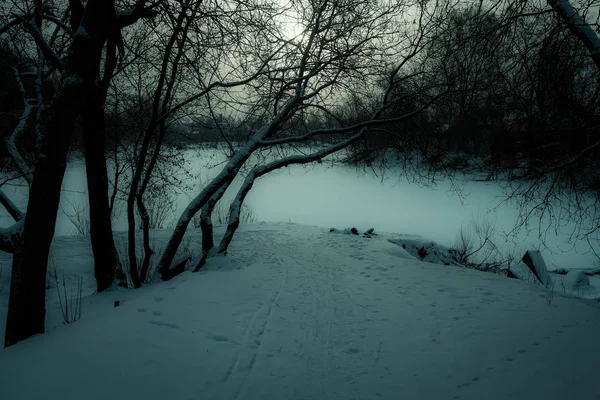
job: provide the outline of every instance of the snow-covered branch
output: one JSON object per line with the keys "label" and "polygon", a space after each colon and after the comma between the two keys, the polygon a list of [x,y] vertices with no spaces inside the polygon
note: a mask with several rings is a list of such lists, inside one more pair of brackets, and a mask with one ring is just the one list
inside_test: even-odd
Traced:
{"label": "snow-covered branch", "polygon": [[23,219],[25,215],[6,195],[1,189],[0,192],[0,202],[15,221],[15,222],[19,222]]}
{"label": "snow-covered branch", "polygon": [[11,226],[7,228],[0,228],[0,250],[9,253],[13,253],[15,249],[16,240],[18,235],[21,231],[24,223],[24,218]]}
{"label": "snow-covered branch", "polygon": [[243,165],[250,157],[255,150],[259,148],[260,142],[273,133],[287,120],[297,106],[299,99],[297,95],[289,100],[277,116],[268,124],[258,129],[244,147],[238,150],[221,171],[188,205],[182,213],[160,260],[158,268],[163,277],[169,276],[170,267],[189,224],[196,213],[204,207],[208,200],[224,186],[227,188],[231,183]]}
{"label": "snow-covered branch", "polygon": [[33,107],[27,100],[24,86],[21,79],[20,72],[14,67],[14,74],[23,102],[23,111],[16,126],[10,135],[5,140],[7,149],[17,168],[28,183],[30,182],[31,174],[31,169],[22,157],[19,152],[16,145],[16,141],[18,137],[24,129],[31,114]]}
{"label": "snow-covered branch", "polygon": [[592,27],[591,27],[571,4],[568,0],[547,0],[548,3],[565,23],[569,29],[583,44],[589,52],[593,61],[600,70],[600,39]]}
{"label": "snow-covered branch", "polygon": [[247,195],[253,186],[256,179],[275,170],[294,164],[306,164],[314,162],[343,149],[349,146],[360,139],[367,132],[368,128],[361,128],[359,132],[343,141],[327,147],[315,153],[304,155],[295,155],[283,158],[254,168],[249,172],[237,194],[230,206],[228,227],[218,249],[218,253],[226,253],[228,247],[239,225],[240,221],[241,207]]}
{"label": "snow-covered branch", "polygon": [[158,11],[156,9],[164,0],[157,1],[150,5],[146,6],[147,1],[143,0],[138,0],[134,7],[126,9],[119,10],[116,12],[117,18],[118,23],[120,28],[123,28],[133,24],[141,19],[153,19],[158,15]]}
{"label": "snow-covered branch", "polygon": [[44,38],[42,33],[39,29],[35,21],[35,17],[17,17],[22,21],[26,30],[31,34],[35,41],[37,45],[48,61],[51,64],[60,71],[64,70],[64,65],[62,59],[58,55],[51,47]]}

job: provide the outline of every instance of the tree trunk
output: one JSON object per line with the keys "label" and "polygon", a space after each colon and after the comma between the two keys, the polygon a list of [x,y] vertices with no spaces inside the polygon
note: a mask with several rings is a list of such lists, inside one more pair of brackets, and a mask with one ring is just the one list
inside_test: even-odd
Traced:
{"label": "tree trunk", "polygon": [[214,246],[214,232],[212,220],[212,215],[217,202],[220,200],[229,186],[229,184],[225,184],[208,200],[201,210],[200,219],[200,224],[202,235],[202,249],[203,253],[208,253]]}
{"label": "tree trunk", "polygon": [[148,275],[150,264],[151,259],[154,253],[150,245],[150,217],[143,201],[142,194],[138,194],[136,197],[139,214],[142,221],[143,244],[144,250],[144,257],[140,271],[140,282],[143,283],[148,279]]}
{"label": "tree trunk", "polygon": [[64,67],[61,78],[61,85],[50,107],[40,154],[37,160],[32,180],[23,231],[19,239],[13,259],[10,293],[5,339],[5,346],[10,346],[35,334],[44,332],[45,315],[46,276],[49,251],[55,228],[61,190],[74,123],[87,99],[87,92],[93,87],[92,83],[98,79],[104,45],[109,35],[114,34],[116,19],[113,0],[88,0],[80,29],[76,31],[64,63],[59,64]]}
{"label": "tree trunk", "polygon": [[298,105],[299,97],[297,96],[287,101],[285,105],[269,124],[263,126],[253,135],[244,148],[238,150],[228,162],[219,174],[214,178],[210,182],[188,205],[181,215],[159,262],[158,268],[164,278],[172,275],[169,270],[189,224],[194,216],[206,203],[212,196],[220,190],[225,191],[234,179],[243,165],[250,157],[255,150],[260,147],[262,141],[278,130],[283,122],[291,115]]}
{"label": "tree trunk", "polygon": [[200,216],[200,224],[202,236],[202,249],[203,253],[205,253],[212,249],[214,246],[212,215],[214,208],[214,203],[210,204],[212,199],[202,208]]}
{"label": "tree trunk", "polygon": [[571,33],[575,35],[588,50],[593,61],[598,69],[600,69],[600,39],[591,25],[586,23],[584,19],[572,5],[568,0],[547,0],[548,3],[566,24]]}
{"label": "tree trunk", "polygon": [[61,186],[67,162],[67,157],[75,119],[85,98],[85,89],[81,80],[71,80],[63,78],[62,87],[50,109],[50,119],[46,127],[41,154],[36,165],[30,191],[23,232],[18,240],[13,259],[9,304],[5,337],[5,346],[12,345],[35,334],[44,333],[45,313],[46,279],[48,256],[54,232],[60,198]]}
{"label": "tree trunk", "polygon": [[[218,254],[226,254],[227,250],[240,223],[241,210],[246,197],[252,188],[256,179],[275,170],[291,165],[305,164],[320,160],[325,157],[349,146],[364,136],[366,129],[361,129],[359,132],[343,141],[339,142],[314,153],[305,155],[297,155],[291,156],[262,165],[256,167],[251,170],[246,177],[230,206],[228,225],[225,233],[218,248]],[[203,266],[205,259],[201,260]],[[208,253],[203,252],[205,256]],[[196,270],[201,269],[198,266]]]}
{"label": "tree trunk", "polygon": [[135,197],[131,197],[131,192],[127,202],[128,239],[128,249],[129,271],[130,276],[132,283],[135,288],[139,288],[142,284],[139,273],[137,263],[137,258],[135,242],[135,232],[136,228],[135,223]]}
{"label": "tree trunk", "polygon": [[115,273],[120,267],[118,255],[114,242],[108,198],[108,175],[106,163],[106,139],[104,115],[104,96],[97,91],[88,98],[83,110],[83,133],[87,183],[88,187],[91,244],[94,256],[94,271],[97,284],[97,291],[100,292],[108,288],[114,281]]}

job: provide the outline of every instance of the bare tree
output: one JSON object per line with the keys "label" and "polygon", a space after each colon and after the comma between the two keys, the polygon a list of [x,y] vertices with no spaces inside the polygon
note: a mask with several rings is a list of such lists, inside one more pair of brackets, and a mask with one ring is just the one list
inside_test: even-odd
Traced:
{"label": "bare tree", "polygon": [[[203,256],[196,266],[196,270],[201,267],[213,247],[211,214],[215,205],[247,162],[258,152],[269,152],[275,150],[295,149],[293,144],[305,143],[322,136],[335,137],[334,143],[319,151],[309,154],[286,155],[274,161],[258,165],[249,172],[230,209],[230,223],[225,237],[218,250],[225,253],[239,222],[239,210],[255,179],[276,169],[293,164],[303,164],[319,160],[350,145],[364,136],[371,127],[412,117],[425,109],[446,91],[439,88],[423,94],[421,102],[403,116],[387,117],[383,113],[403,96],[394,96],[393,89],[401,79],[399,73],[424,47],[434,20],[444,12],[440,2],[432,5],[401,3],[388,5],[346,1],[323,1],[318,3],[299,4],[296,12],[306,30],[293,40],[284,40],[286,47],[258,80],[261,86],[251,87],[264,110],[272,110],[266,123],[253,132],[246,144],[237,150],[221,171],[188,206],[181,215],[159,263],[159,268],[164,280],[179,272],[171,269],[171,264],[187,228],[194,215],[201,210],[203,237]],[[322,112],[329,115],[334,114],[335,103],[357,89],[373,84],[382,79],[387,82],[378,95],[379,100],[366,119],[353,124],[343,123],[336,128],[308,129],[297,135],[289,135],[290,127],[299,124],[306,113]],[[410,7],[416,7],[420,16],[418,24],[396,36],[397,28],[392,21]]]}
{"label": "bare tree", "polygon": [[[5,345],[9,346],[34,334],[44,332],[46,275],[49,249],[53,237],[60,195],[60,190],[67,162],[67,157],[76,118],[83,112],[85,103],[97,101],[88,93],[96,93],[96,83],[100,79],[100,68],[104,60],[104,49],[108,42],[118,46],[122,27],[135,23],[138,19],[154,13],[141,2],[123,13],[117,13],[113,1],[89,0],[84,6],[74,0],[69,2],[70,14],[74,29],[53,17],[47,19],[73,35],[64,57],[59,56],[45,36],[35,22],[42,14],[38,8],[31,14],[16,14],[0,30],[0,34],[21,25],[34,39],[36,44],[48,63],[60,73],[60,82],[53,100],[47,111],[47,117],[41,121],[44,133],[40,146],[40,155],[36,161],[31,182],[31,189],[22,231],[18,236],[13,259],[10,299],[6,330]],[[107,191],[99,194],[107,202]]]}

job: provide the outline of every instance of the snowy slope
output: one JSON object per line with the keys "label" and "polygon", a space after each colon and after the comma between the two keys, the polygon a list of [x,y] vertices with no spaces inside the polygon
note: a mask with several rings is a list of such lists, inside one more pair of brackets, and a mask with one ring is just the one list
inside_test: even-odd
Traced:
{"label": "snowy slope", "polygon": [[[417,261],[401,248],[380,238],[330,234],[327,229],[288,224],[261,224],[241,227],[228,257],[210,261],[203,273],[187,273],[169,282],[146,286],[139,290],[118,289],[86,298],[82,319],[71,325],[61,326],[55,309],[49,312],[50,325],[59,327],[0,352],[0,399],[426,399],[599,399],[600,387],[595,379],[600,366],[600,304],[553,293],[523,282],[491,274]],[[53,250],[54,258],[70,272],[69,262],[77,262],[73,244],[61,246],[60,239]],[[90,264],[79,273],[92,274]],[[3,308],[7,289],[0,293]],[[56,306],[49,290],[50,308]],[[115,300],[123,302],[119,308],[112,307]],[[87,247],[84,239],[80,239],[80,248]],[[90,261],[90,248],[83,260]]]}

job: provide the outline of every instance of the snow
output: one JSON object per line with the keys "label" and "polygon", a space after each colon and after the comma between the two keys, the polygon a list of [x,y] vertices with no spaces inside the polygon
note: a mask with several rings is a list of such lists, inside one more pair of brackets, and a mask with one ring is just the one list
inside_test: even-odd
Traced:
{"label": "snow", "polygon": [[540,281],[543,285],[547,287],[551,287],[553,283],[549,273],[545,262],[539,251],[531,250],[528,253],[530,259],[533,267]]}
{"label": "snow", "polygon": [[[245,201],[258,221],[275,222],[282,221],[321,226],[325,228],[354,226],[361,231],[372,228],[379,232],[391,232],[419,235],[442,246],[452,247],[461,228],[471,220],[483,215],[495,223],[497,234],[493,241],[501,251],[522,256],[527,250],[540,249],[549,269],[593,269],[599,265],[587,242],[570,243],[569,236],[576,229],[570,222],[562,221],[558,233],[547,231],[543,241],[548,247],[543,247],[536,223],[514,235],[510,234],[518,220],[517,210],[514,204],[502,202],[503,191],[498,182],[476,182],[470,177],[456,177],[454,181],[438,180],[436,186],[424,187],[403,178],[400,170],[391,169],[384,177],[371,171],[362,171],[324,161],[307,167],[291,166],[258,179]],[[181,213],[201,191],[209,179],[218,175],[226,158],[223,152],[213,149],[202,149],[197,152],[189,149],[187,157],[189,164],[171,173],[194,189],[184,192],[174,192],[174,212],[171,217],[171,225],[175,224]],[[84,162],[71,161],[66,171],[60,209],[73,214],[73,204],[85,211],[88,204]],[[2,189],[21,209],[25,209],[27,194],[26,187],[10,187],[6,185]],[[244,177],[240,176],[230,186],[223,198],[222,207],[226,210],[242,184]],[[56,235],[66,235],[76,231],[62,211],[57,220]],[[0,206],[0,226],[12,226],[12,219]],[[115,230],[126,230],[125,213],[115,220]],[[545,232],[548,227],[546,220],[540,226]],[[190,172],[197,179],[191,178],[183,172]],[[248,164],[253,167],[255,160],[251,158]],[[457,196],[457,187],[464,196]],[[592,241],[598,251],[597,241]],[[121,203],[116,208],[124,209]]]}
{"label": "snow", "polygon": [[574,292],[578,290],[585,290],[589,288],[590,282],[589,278],[585,274],[583,271],[570,271],[565,277],[563,282],[564,282],[568,290]]}
{"label": "snow", "polygon": [[[93,296],[92,256],[87,237],[58,237],[52,247],[52,262],[70,283],[81,275],[86,292],[81,320],[69,325],[62,325],[54,287],[48,289],[48,332],[0,351],[0,398],[9,399],[267,399],[534,399],[598,398],[600,390],[594,376],[599,367],[600,303],[571,297],[514,279],[471,270],[422,262],[381,235],[370,237],[329,233],[329,229],[286,223],[264,223],[241,226],[226,257],[211,258],[200,273],[185,273],[169,282],[147,285],[137,290],[116,289]],[[0,314],[6,313],[7,288],[0,291]],[[168,231],[153,232],[158,247],[167,240]],[[199,248],[199,232],[193,229],[188,241]],[[10,255],[0,254],[1,266],[9,265]]]}

